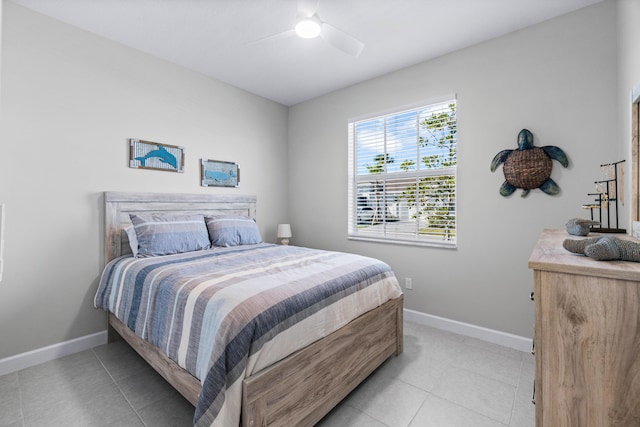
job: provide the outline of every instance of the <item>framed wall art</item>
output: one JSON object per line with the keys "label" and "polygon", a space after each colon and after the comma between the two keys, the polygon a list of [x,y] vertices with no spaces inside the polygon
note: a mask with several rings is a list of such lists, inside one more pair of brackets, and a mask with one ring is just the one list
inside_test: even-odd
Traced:
{"label": "framed wall art", "polygon": [[201,159],[201,185],[205,187],[211,186],[234,187],[238,187],[240,180],[240,169],[238,163],[223,161]]}
{"label": "framed wall art", "polygon": [[184,148],[176,146],[147,141],[136,139],[130,139],[130,146],[129,167],[134,168],[149,169],[175,172],[184,173]]}

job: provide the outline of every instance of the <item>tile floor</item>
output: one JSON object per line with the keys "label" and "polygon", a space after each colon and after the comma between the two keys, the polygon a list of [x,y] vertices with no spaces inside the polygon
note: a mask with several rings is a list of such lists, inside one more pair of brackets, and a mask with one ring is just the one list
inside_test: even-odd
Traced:
{"label": "tile floor", "polygon": [[[389,360],[319,423],[323,427],[361,426],[366,427],[448,427],[452,426],[497,427],[534,427],[534,406],[531,402],[534,371],[533,357],[529,354],[474,339],[411,323],[405,323],[404,354]],[[190,426],[194,408],[176,392],[158,375],[122,340],[0,377],[0,426],[82,426]]]}

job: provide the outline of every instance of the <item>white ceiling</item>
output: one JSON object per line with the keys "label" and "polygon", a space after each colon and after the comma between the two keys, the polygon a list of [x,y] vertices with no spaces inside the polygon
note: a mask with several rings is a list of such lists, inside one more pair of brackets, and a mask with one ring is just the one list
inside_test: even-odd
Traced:
{"label": "white ceiling", "polygon": [[296,21],[297,0],[12,0],[16,3],[70,24],[199,72],[288,106],[481,42],[602,1],[598,0],[320,0],[317,12],[322,20],[364,42],[366,47],[360,56],[354,57],[334,48],[322,39],[302,39],[295,36],[253,43],[263,38],[293,28]]}

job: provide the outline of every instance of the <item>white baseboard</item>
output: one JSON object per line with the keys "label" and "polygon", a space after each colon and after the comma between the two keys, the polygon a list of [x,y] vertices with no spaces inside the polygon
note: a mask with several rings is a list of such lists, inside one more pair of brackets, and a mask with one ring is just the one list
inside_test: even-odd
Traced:
{"label": "white baseboard", "polygon": [[416,323],[479,339],[496,344],[526,352],[530,352],[532,347],[532,339],[479,326],[416,311],[404,308],[404,319]]}
{"label": "white baseboard", "polygon": [[[479,339],[496,344],[527,352],[531,350],[532,343],[531,339],[466,323],[408,309],[404,309],[404,318],[409,321],[420,324]],[[13,356],[0,360],[0,376],[75,353],[93,348],[107,343],[107,330],[97,333],[74,339]]]}
{"label": "white baseboard", "polygon": [[39,364],[82,351],[107,343],[107,330],[82,337],[34,350],[2,359],[0,359],[0,376]]}

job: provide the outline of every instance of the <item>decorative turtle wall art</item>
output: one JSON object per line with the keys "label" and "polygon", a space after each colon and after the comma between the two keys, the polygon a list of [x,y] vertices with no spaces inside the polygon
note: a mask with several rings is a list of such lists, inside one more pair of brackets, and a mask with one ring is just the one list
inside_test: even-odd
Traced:
{"label": "decorative turtle wall art", "polygon": [[505,197],[510,195],[518,188],[523,188],[522,197],[527,196],[531,189],[538,188],[547,194],[554,195],[559,192],[559,186],[550,178],[552,169],[552,159],[556,160],[564,167],[568,167],[568,159],[564,151],[558,147],[554,146],[534,147],[532,132],[523,128],[518,135],[518,148],[513,150],[503,150],[494,157],[491,163],[491,171],[494,172],[500,164],[504,163],[503,170],[505,181],[500,188],[500,194]]}

